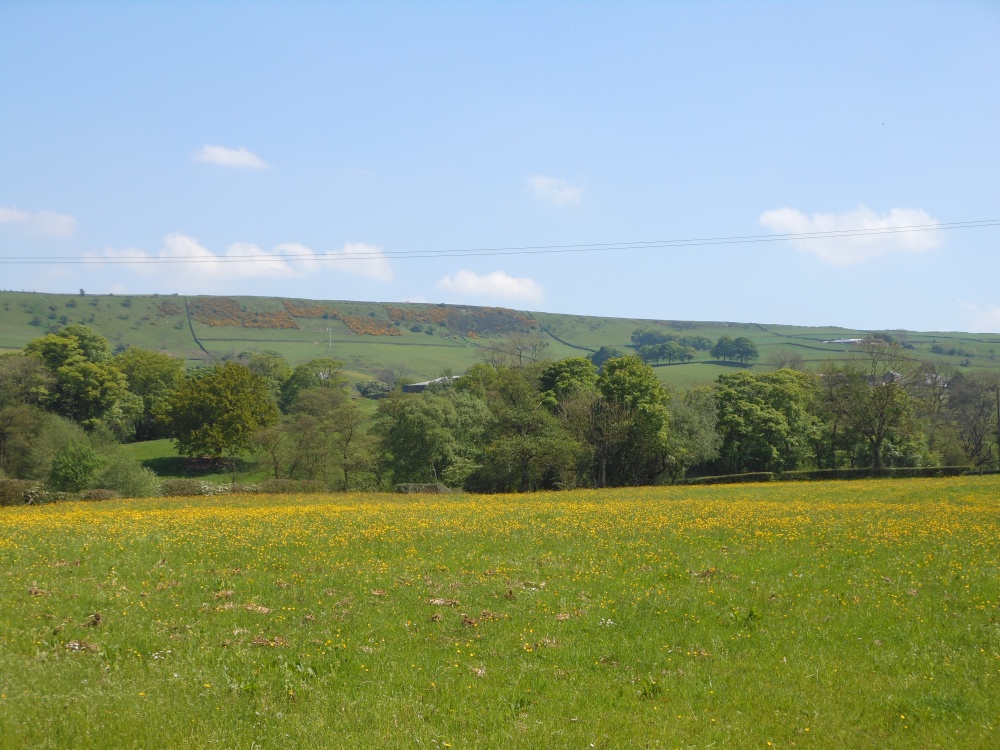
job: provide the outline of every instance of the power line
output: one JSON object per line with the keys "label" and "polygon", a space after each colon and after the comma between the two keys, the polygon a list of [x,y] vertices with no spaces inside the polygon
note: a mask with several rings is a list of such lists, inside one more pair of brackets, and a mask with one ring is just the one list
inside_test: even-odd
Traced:
{"label": "power line", "polygon": [[296,252],[241,254],[207,257],[203,255],[176,255],[164,257],[141,255],[105,257],[53,256],[14,256],[0,259],[0,264],[12,265],[87,264],[113,264],[136,265],[217,263],[254,263],[282,261],[339,261],[385,259],[419,259],[453,257],[479,257],[621,251],[794,241],[799,240],[818,240],[993,227],[1000,226],[1000,219],[912,225],[899,227],[867,228],[813,232],[733,236],[628,242],[474,248],[470,249],[398,251],[369,251],[313,253]]}

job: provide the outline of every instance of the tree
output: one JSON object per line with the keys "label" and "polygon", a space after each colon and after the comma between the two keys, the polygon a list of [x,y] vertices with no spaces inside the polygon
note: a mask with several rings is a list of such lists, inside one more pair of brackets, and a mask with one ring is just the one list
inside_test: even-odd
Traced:
{"label": "tree", "polygon": [[0,355],[0,408],[22,404],[44,404],[50,396],[55,382],[55,377],[39,358],[18,353]]}
{"label": "tree", "polygon": [[995,375],[962,375],[954,377],[947,407],[948,415],[955,429],[965,456],[977,468],[983,468],[997,461],[993,454],[1000,439],[1000,382]]}
{"label": "tree", "polygon": [[728,361],[735,356],[734,341],[731,337],[725,335],[720,337],[715,345],[710,351],[710,356],[715,359]]}
{"label": "tree", "polygon": [[428,392],[418,395],[404,395],[396,391],[378,404],[375,432],[395,482],[433,482],[442,481],[447,470],[459,459],[473,460],[482,445],[482,437],[492,420],[484,403],[475,394],[460,391],[446,394]]}
{"label": "tree", "polygon": [[504,340],[481,347],[480,355],[485,363],[497,369],[513,367],[522,367],[539,361],[549,344],[541,335],[515,332],[508,335]]}
{"label": "tree", "polygon": [[869,338],[861,343],[862,357],[841,367],[831,367],[824,374],[830,409],[840,421],[867,445],[872,469],[881,470],[884,464],[884,449],[887,441],[903,442],[913,433],[911,400],[905,385],[912,380],[913,362],[907,358],[899,344],[887,342],[879,338]]}
{"label": "tree", "polygon": [[634,348],[639,349],[646,346],[657,346],[675,340],[675,337],[662,331],[647,329],[637,329],[632,332],[631,337],[632,344]]}
{"label": "tree", "polygon": [[725,472],[733,473],[794,470],[807,462],[821,438],[821,423],[814,413],[818,395],[814,377],[790,370],[780,370],[758,375],[742,372],[719,376],[716,395],[717,411],[717,430],[720,436],[719,459]]}
{"label": "tree", "polygon": [[935,452],[938,448],[938,437],[948,420],[947,407],[951,391],[951,386],[958,374],[954,368],[931,363],[922,363],[916,366],[909,391],[914,403],[915,414],[923,421],[929,449]]}
{"label": "tree", "polygon": [[745,337],[738,337],[733,341],[732,352],[733,358],[742,363],[746,364],[759,358],[759,353],[754,343],[749,339]]}
{"label": "tree", "polygon": [[671,398],[668,403],[670,415],[669,450],[670,462],[668,471],[673,479],[684,477],[689,470],[700,465],[707,464],[718,457],[721,439],[716,429],[717,409],[714,388],[703,386],[690,389]]}
{"label": "tree", "polygon": [[[588,451],[576,441],[561,422],[545,405],[572,397],[573,393],[585,391],[593,373],[591,364],[574,358],[544,368],[540,365],[485,370],[477,373],[477,384],[492,418],[489,429],[483,432],[483,448],[480,455],[481,466],[469,476],[467,487],[474,490],[494,492],[551,489],[576,485],[585,469]],[[543,393],[544,386],[551,387]]]}
{"label": "tree", "polygon": [[601,368],[610,359],[625,356],[624,352],[619,348],[605,345],[601,347],[589,357],[591,361],[596,367]]}
{"label": "tree", "polygon": [[556,362],[543,369],[539,379],[539,387],[542,392],[545,403],[551,407],[557,404],[569,396],[582,390],[592,389],[596,384],[598,375],[597,369],[591,361],[582,357],[571,357]]}
{"label": "tree", "polygon": [[373,442],[365,428],[367,417],[358,404],[348,398],[346,392],[331,388],[321,387],[302,390],[291,406],[290,415],[294,417],[305,415],[315,420],[317,429],[324,437],[326,458],[324,471],[336,469],[339,476],[336,484],[344,490],[354,487],[360,474],[370,472],[373,464]]}
{"label": "tree", "polygon": [[264,378],[268,383],[269,389],[277,396],[281,385],[292,375],[293,371],[285,357],[278,352],[270,350],[251,353],[245,363],[249,370]]}
{"label": "tree", "polygon": [[[77,422],[89,429],[93,429],[106,417],[117,423],[121,418],[128,422],[135,417],[138,404],[132,399],[128,399],[127,379],[123,373],[110,364],[98,361],[83,360],[67,363],[56,370],[56,388],[47,403],[52,410]],[[127,401],[125,408],[117,413],[113,411],[123,399]]]}
{"label": "tree", "polygon": [[609,359],[596,383],[600,398],[595,401],[591,440],[594,450],[595,483],[598,487],[652,484],[669,466],[667,395],[652,369],[635,356]]}
{"label": "tree", "polygon": [[342,362],[328,358],[316,358],[306,363],[298,365],[287,379],[281,384],[279,404],[286,412],[301,390],[317,387],[328,388],[342,391],[347,382],[341,373],[343,366]]}
{"label": "tree", "polygon": [[74,324],[59,331],[31,341],[25,346],[25,353],[38,356],[53,372],[68,364],[82,360],[98,363],[107,362],[111,357],[111,349],[107,340],[86,326]]}
{"label": "tree", "polygon": [[770,356],[768,362],[775,370],[788,369],[802,371],[805,365],[805,361],[801,354],[784,350],[779,350]]}
{"label": "tree", "polygon": [[712,348],[713,344],[712,340],[702,335],[696,336],[683,336],[677,342],[683,346],[689,346],[698,351],[708,351]]}
{"label": "tree", "polygon": [[188,456],[235,457],[247,451],[256,432],[277,420],[278,412],[269,394],[267,381],[244,366],[233,362],[223,364],[189,373],[168,402],[165,418],[179,452]]}
{"label": "tree", "polygon": [[55,383],[43,403],[49,409],[78,422],[91,430],[106,419],[115,424],[128,419],[136,408],[134,399],[129,399],[125,375],[116,368],[111,360],[111,351],[108,341],[83,325],[70,325],[58,332],[31,341],[25,348],[26,353],[36,357],[45,364],[55,379]]}
{"label": "tree", "polygon": [[254,434],[253,443],[263,455],[265,464],[269,467],[275,479],[301,479],[314,480],[327,473],[329,466],[330,443],[328,434],[320,420],[307,413],[283,416],[279,422],[265,427]]}
{"label": "tree", "polygon": [[163,425],[159,418],[168,401],[177,388],[183,378],[184,368],[182,361],[162,353],[136,348],[129,348],[114,358],[114,364],[126,377],[129,390],[142,400],[141,412],[133,424],[135,439],[141,441],[156,439],[165,435]]}

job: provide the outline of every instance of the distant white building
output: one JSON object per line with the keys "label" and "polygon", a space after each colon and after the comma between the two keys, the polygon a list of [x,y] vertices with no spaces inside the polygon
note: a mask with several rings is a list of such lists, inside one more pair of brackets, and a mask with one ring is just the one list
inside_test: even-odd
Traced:
{"label": "distant white building", "polygon": [[852,338],[850,339],[840,339],[826,340],[819,342],[825,344],[859,344],[864,340],[860,338]]}
{"label": "distant white building", "polygon": [[404,384],[401,390],[405,393],[421,393],[433,384],[451,384],[461,376],[453,375],[455,376],[445,376],[432,380],[409,384]]}

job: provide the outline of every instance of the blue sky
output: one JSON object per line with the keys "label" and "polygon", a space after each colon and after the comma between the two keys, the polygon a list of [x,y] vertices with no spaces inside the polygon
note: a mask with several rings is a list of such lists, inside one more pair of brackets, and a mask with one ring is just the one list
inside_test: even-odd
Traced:
{"label": "blue sky", "polygon": [[0,263],[0,288],[26,291],[276,295],[308,298],[496,304],[523,309],[613,316],[935,330],[1000,331],[1000,227],[744,244],[546,254],[403,257],[399,254],[899,227],[1000,218],[1000,4],[995,2],[349,3],[19,2],[0,2],[0,261],[17,257],[87,260],[40,265]]}

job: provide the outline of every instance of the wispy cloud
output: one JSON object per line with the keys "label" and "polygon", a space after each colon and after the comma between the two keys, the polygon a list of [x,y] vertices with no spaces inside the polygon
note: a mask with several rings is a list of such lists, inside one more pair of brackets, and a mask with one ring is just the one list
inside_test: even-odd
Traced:
{"label": "wispy cloud", "polygon": [[193,155],[193,160],[230,167],[264,169],[269,165],[260,157],[244,147],[232,148],[216,145],[205,145]]}
{"label": "wispy cloud", "polygon": [[528,178],[527,189],[532,196],[541,201],[560,207],[577,206],[581,204],[584,188],[572,185],[564,179],[537,175],[533,175]]}
{"label": "wispy cloud", "polygon": [[393,278],[393,270],[390,262],[377,246],[363,243],[347,243],[339,250],[328,253],[326,257],[334,259],[328,262],[333,269],[386,282]]}
{"label": "wispy cloud", "polygon": [[0,225],[8,225],[16,227],[32,236],[45,236],[63,238],[71,237],[75,232],[77,225],[76,220],[71,216],[45,210],[34,212],[25,211],[14,207],[0,207]]}
{"label": "wispy cloud", "polygon": [[990,306],[984,307],[976,304],[965,302],[967,303],[961,303],[961,307],[970,313],[970,319],[968,325],[970,331],[984,333],[1000,333],[1000,306]]}
{"label": "wispy cloud", "polygon": [[118,261],[135,260],[125,266],[140,275],[179,284],[185,288],[214,289],[240,279],[271,278],[292,279],[324,273],[346,273],[384,281],[392,280],[393,271],[390,261],[377,246],[360,243],[351,243],[329,253],[319,253],[304,245],[293,243],[282,243],[269,252],[252,243],[233,243],[222,253],[215,253],[201,244],[196,238],[180,233],[172,233],[165,238],[162,248],[155,253],[133,248],[107,250],[101,254],[87,257],[93,265],[99,265],[110,260]]}
{"label": "wispy cloud", "polygon": [[448,275],[437,282],[436,288],[462,295],[461,296],[504,300],[539,301],[543,296],[543,288],[532,279],[525,277],[513,277],[502,271],[496,271],[483,275],[467,270],[461,270],[452,275]]}
{"label": "wispy cloud", "polygon": [[[792,234],[854,230],[880,230],[923,225],[935,225],[939,223],[923,210],[908,208],[895,208],[886,214],[878,214],[864,206],[837,214],[814,214],[809,216],[793,208],[783,208],[764,212],[758,222],[776,233]],[[801,252],[815,256],[825,262],[838,265],[858,264],[883,255],[901,253],[921,253],[937,247],[942,243],[942,233],[934,231],[912,231],[908,232],[864,234],[826,238],[807,238],[792,240],[793,246]]]}

